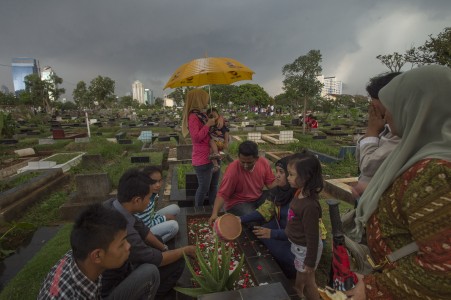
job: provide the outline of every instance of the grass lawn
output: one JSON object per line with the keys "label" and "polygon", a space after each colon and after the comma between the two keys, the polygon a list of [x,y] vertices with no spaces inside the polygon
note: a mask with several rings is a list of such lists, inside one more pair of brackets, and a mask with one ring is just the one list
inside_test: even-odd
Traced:
{"label": "grass lawn", "polygon": [[72,225],[70,224],[65,224],[58,232],[55,237],[46,244],[24,267],[6,286],[2,291],[0,295],[0,299],[9,300],[18,299],[16,300],[36,299],[42,282],[52,266],[67,252],[70,247],[69,240],[69,236]]}

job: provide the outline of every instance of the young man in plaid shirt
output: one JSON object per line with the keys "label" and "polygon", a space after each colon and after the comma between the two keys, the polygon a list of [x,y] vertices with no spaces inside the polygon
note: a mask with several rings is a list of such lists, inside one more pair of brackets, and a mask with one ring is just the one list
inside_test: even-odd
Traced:
{"label": "young man in plaid shirt", "polygon": [[155,265],[143,264],[132,270],[128,259],[131,245],[127,242],[126,234],[127,221],[118,211],[106,208],[99,203],[88,208],[78,216],[71,233],[70,241],[72,249],[68,251],[62,259],[56,263],[47,276],[41,288],[38,299],[101,299],[101,274],[106,270],[123,266],[128,268],[129,272],[120,284],[116,286],[106,299],[153,299],[160,283],[159,271]]}

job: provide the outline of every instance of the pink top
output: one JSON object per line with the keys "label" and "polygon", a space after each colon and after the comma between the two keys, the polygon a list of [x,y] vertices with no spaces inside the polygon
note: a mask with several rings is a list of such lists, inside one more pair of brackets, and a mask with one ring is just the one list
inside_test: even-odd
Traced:
{"label": "pink top", "polygon": [[276,179],[266,158],[259,158],[257,159],[253,172],[245,171],[238,160],[233,161],[227,168],[225,172],[217,195],[223,198],[224,200],[225,209],[227,210],[240,203],[251,202],[256,201],[261,196],[263,187],[268,186]]}
{"label": "pink top", "polygon": [[209,130],[209,126],[204,125],[199,119],[195,113],[189,113],[188,126],[192,142],[193,147],[192,152],[192,165],[197,166],[204,165],[210,163],[209,157],[210,151],[210,147],[209,143],[210,139]]}

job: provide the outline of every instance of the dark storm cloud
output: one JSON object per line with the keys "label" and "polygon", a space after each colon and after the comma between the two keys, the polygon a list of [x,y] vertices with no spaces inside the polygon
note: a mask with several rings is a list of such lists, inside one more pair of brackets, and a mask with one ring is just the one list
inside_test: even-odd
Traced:
{"label": "dark storm cloud", "polygon": [[[20,0],[1,0],[2,11],[0,19],[0,64],[10,65],[12,57],[33,57],[39,59],[41,66],[50,65],[63,80],[67,91],[65,97],[72,99],[71,91],[79,80],[88,82],[98,75],[108,76],[116,81],[116,92],[120,97],[130,91],[133,80],[140,80],[146,87],[154,90],[157,96],[164,95],[163,86],[175,69],[186,61],[205,56],[222,56],[235,58],[256,71],[253,82],[261,85],[272,95],[277,95],[281,90],[283,77],[281,72],[282,66],[313,49],[319,49],[323,56],[322,68],[326,76],[336,76],[345,83],[347,93],[363,93],[365,82],[372,76],[386,70],[374,56],[395,51],[403,52],[413,44],[422,45],[430,33],[435,35],[451,24],[451,7],[447,1],[398,1],[394,5],[392,1],[350,0],[341,1],[259,0],[231,0],[227,1],[207,0],[134,0],[130,1],[94,0],[65,1],[57,0],[28,1]],[[12,87],[11,71],[9,67],[0,66],[0,83]]]}

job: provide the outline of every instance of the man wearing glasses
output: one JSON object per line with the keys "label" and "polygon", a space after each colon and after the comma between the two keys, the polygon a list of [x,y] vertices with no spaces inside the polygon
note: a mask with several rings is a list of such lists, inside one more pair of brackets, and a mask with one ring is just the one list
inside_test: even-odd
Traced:
{"label": "man wearing glasses", "polygon": [[276,185],[275,178],[269,163],[267,159],[258,157],[258,147],[256,143],[251,141],[245,141],[239,145],[238,154],[238,159],[232,162],[227,168],[225,172],[218,192],[215,201],[212,214],[209,220],[210,224],[214,222],[218,216],[219,212],[224,205],[226,211],[235,215],[240,216],[252,212],[264,202],[267,197],[267,190],[263,192],[263,188],[271,189]]}

